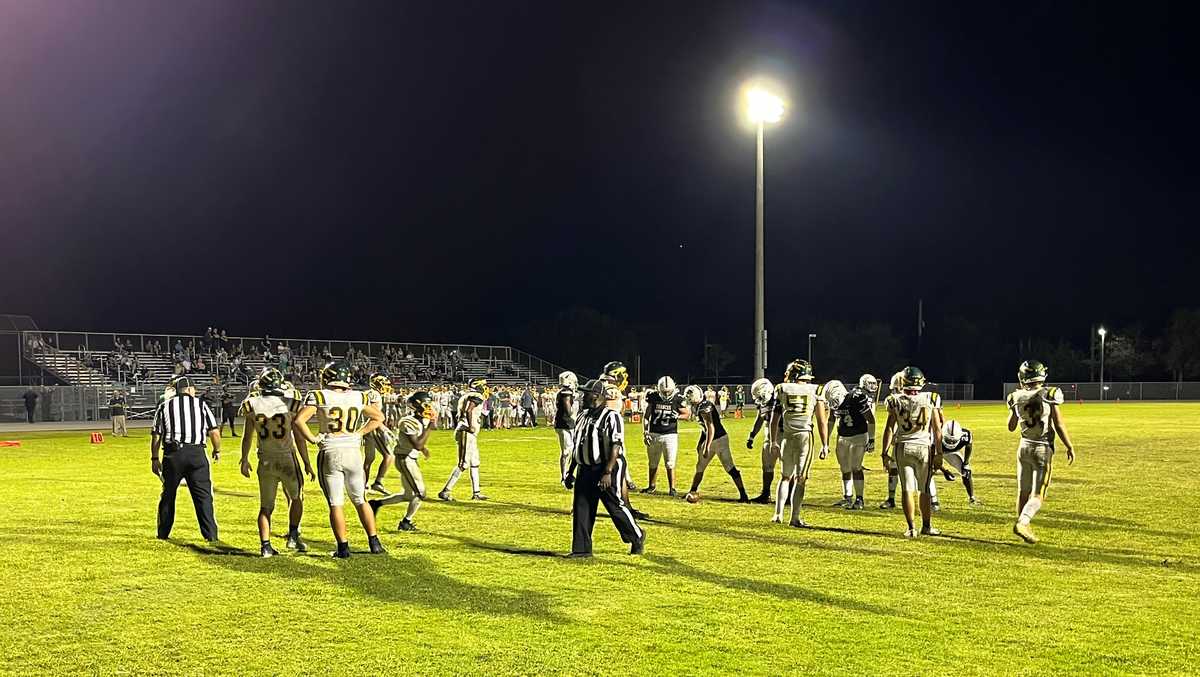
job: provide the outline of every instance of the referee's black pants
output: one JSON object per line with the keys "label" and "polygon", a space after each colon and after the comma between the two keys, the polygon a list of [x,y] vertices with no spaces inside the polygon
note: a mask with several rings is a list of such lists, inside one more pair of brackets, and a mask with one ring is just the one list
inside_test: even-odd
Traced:
{"label": "referee's black pants", "polygon": [[171,532],[175,515],[176,493],[181,480],[186,479],[188,489],[192,499],[202,537],[210,541],[218,539],[218,529],[214,515],[212,486],[210,468],[203,445],[182,445],[164,453],[162,465],[163,487],[158,507],[157,530],[158,538],[167,539]]}
{"label": "referee's black pants", "polygon": [[621,484],[624,480],[625,459],[619,458],[613,472],[613,482],[607,490],[600,490],[599,482],[605,473],[604,465],[578,467],[574,488],[572,553],[592,553],[592,534],[597,514],[598,503],[603,503],[623,541],[630,544],[641,542],[644,538],[644,533],[636,521],[628,505],[623,501],[620,491]]}

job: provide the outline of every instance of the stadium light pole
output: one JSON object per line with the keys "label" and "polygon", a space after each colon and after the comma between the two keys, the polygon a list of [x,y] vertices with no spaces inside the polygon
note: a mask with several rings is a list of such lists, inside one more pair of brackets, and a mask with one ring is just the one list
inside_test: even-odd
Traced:
{"label": "stadium light pole", "polygon": [[763,378],[765,372],[765,345],[764,292],[765,288],[764,275],[764,133],[766,124],[778,122],[782,118],[784,110],[784,100],[760,86],[749,86],[745,92],[746,116],[756,127],[756,211],[755,254],[755,352],[754,379]]}
{"label": "stadium light pole", "polygon": [[1104,365],[1105,343],[1105,339],[1107,332],[1105,328],[1102,325],[1098,330],[1098,334],[1100,338],[1100,369],[1099,373],[1100,385],[1100,399],[1102,402],[1105,398],[1104,387]]}

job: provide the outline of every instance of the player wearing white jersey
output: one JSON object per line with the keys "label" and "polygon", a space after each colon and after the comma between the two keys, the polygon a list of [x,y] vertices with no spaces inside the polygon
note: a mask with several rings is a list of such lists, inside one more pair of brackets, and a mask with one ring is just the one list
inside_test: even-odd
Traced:
{"label": "player wearing white jersey", "polygon": [[[263,370],[257,381],[255,389],[242,404],[240,412],[244,419],[244,432],[241,450],[240,470],[243,476],[250,477],[251,469],[249,455],[255,439],[258,447],[258,465],[256,470],[260,495],[260,508],[257,519],[261,545],[261,555],[265,558],[277,555],[270,541],[270,520],[275,506],[278,488],[282,485],[289,507],[289,525],[285,547],[306,553],[307,547],[301,539],[299,531],[303,512],[303,488],[304,474],[315,480],[307,446],[303,438],[292,426],[293,419],[300,406],[300,395],[290,383],[286,382],[278,369],[269,366]],[[303,462],[304,473],[297,460],[297,449]]]}
{"label": "player wearing white jersey", "polygon": [[920,369],[909,365],[902,372],[900,392],[891,393],[886,400],[888,417],[883,436],[883,458],[886,466],[893,452],[899,474],[902,493],[902,504],[907,525],[906,537],[916,537],[918,533],[914,525],[918,501],[922,520],[920,534],[935,536],[941,533],[931,525],[932,507],[927,488],[931,473],[941,466],[942,429],[941,397],[935,392],[921,392],[926,380]]}
{"label": "player wearing white jersey", "polygon": [[[319,371],[320,388],[309,392],[293,423],[294,428],[309,442],[318,446],[317,466],[319,480],[330,507],[330,522],[337,544],[334,557],[348,558],[350,554],[343,504],[348,493],[367,535],[372,555],[385,553],[377,535],[373,514],[365,500],[365,475],[363,471],[361,449],[363,436],[371,433],[384,423],[383,413],[375,406],[370,404],[366,393],[350,389],[351,373],[349,367],[330,362]],[[316,415],[320,437],[314,435],[306,423]]]}
{"label": "player wearing white jersey", "polygon": [[1019,492],[1017,506],[1018,518],[1013,528],[1014,533],[1028,543],[1035,543],[1039,540],[1030,527],[1032,520],[1044,503],[1050,482],[1056,437],[1062,441],[1066,451],[1068,464],[1073,464],[1076,455],[1060,409],[1065,399],[1060,388],[1044,386],[1048,371],[1042,363],[1030,359],[1019,366],[1018,377],[1021,387],[1009,395],[1007,402],[1010,412],[1008,423],[1009,432],[1020,428],[1021,439],[1018,446],[1018,484]]}
{"label": "player wearing white jersey", "polygon": [[[892,509],[896,508],[895,499],[896,490],[899,480],[899,471],[894,459],[885,452],[881,457],[884,468],[888,475],[888,498],[879,505],[879,509]],[[902,392],[903,371],[894,373],[889,382],[889,395]],[[870,434],[872,444],[874,440],[873,430]]]}
{"label": "player wearing white jersey", "polygon": [[[382,481],[393,462],[392,449],[395,443],[395,435],[385,422],[372,433],[363,437],[364,459],[363,467],[364,477],[369,480],[371,476],[371,468],[377,452],[381,457],[380,465],[370,488],[373,492],[386,495],[390,493],[383,485]],[[398,400],[389,377],[383,374],[373,374],[369,380],[370,389],[366,391],[369,404],[382,410],[395,408]]]}
{"label": "player wearing white jersey", "polygon": [[778,444],[782,463],[782,473],[776,497],[776,508],[771,522],[781,522],[785,505],[790,498],[792,504],[790,525],[794,527],[807,526],[800,516],[807,481],[813,458],[812,443],[814,424],[821,443],[819,456],[822,460],[829,454],[828,411],[823,386],[811,383],[813,378],[812,367],[806,360],[796,359],[791,362],[785,371],[784,382],[777,386],[775,392],[777,406],[772,412],[769,427],[769,440]]}
{"label": "player wearing white jersey", "polygon": [[764,432],[761,453],[762,475],[762,492],[750,502],[761,504],[771,504],[774,499],[771,494],[774,481],[774,469],[780,458],[778,442],[772,440],[768,424],[773,412],[779,407],[775,395],[775,387],[766,377],[755,381],[751,387],[751,397],[757,409],[756,418],[746,442],[746,449],[753,449],[755,436],[766,426],[769,432]]}
{"label": "player wearing white jersey", "polygon": [[560,389],[554,399],[554,414],[551,423],[554,427],[560,448],[560,478],[566,476],[570,463],[574,447],[573,436],[576,415],[575,394],[578,384],[577,375],[571,371],[564,371],[558,377]]}
{"label": "player wearing white jersey", "polygon": [[382,506],[408,502],[408,507],[404,517],[397,527],[399,531],[418,531],[412,520],[426,495],[424,479],[418,463],[420,454],[427,459],[431,456],[426,444],[433,428],[436,415],[433,395],[425,391],[417,391],[407,398],[407,402],[413,412],[400,419],[397,425],[398,433],[394,451],[397,466],[402,478],[403,492],[367,502],[377,517]]}
{"label": "player wearing white jersey", "polygon": [[488,500],[481,492],[480,483],[480,457],[478,441],[484,402],[490,394],[486,379],[477,378],[470,381],[467,391],[459,399],[457,406],[458,423],[455,433],[455,438],[458,448],[458,462],[438,497],[444,501],[454,501],[451,492],[464,471],[469,471],[472,487],[472,500]]}

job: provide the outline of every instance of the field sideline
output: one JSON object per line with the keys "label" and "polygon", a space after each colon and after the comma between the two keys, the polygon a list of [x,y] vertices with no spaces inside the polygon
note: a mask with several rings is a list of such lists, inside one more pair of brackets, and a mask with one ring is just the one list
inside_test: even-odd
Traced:
{"label": "field sideline", "polygon": [[[366,538],[351,517],[352,560],[336,562],[319,487],[309,482],[304,529],[311,553],[260,560],[256,532],[257,484],[237,474],[238,440],[225,438],[223,460],[215,468],[217,518],[231,553],[215,553],[200,539],[186,490],[181,490],[173,542],[153,538],[158,481],[149,471],[148,431],[93,447],[85,432],[2,434],[23,446],[0,449],[0,572],[6,590],[0,602],[0,674],[132,673],[239,674],[753,673],[894,674],[1196,673],[1200,668],[1200,526],[1200,477],[1195,468],[1200,409],[1197,403],[1068,404],[1064,409],[1080,457],[1072,468],[1059,453],[1047,505],[1034,522],[1042,544],[1028,547],[1012,535],[1016,435],[1007,432],[1002,404],[950,406],[946,413],[974,431],[976,488],[984,505],[969,509],[959,483],[940,483],[943,510],[934,520],[946,536],[905,541],[901,513],[873,509],[887,492],[877,453],[868,457],[868,510],[856,513],[827,507],[841,496],[836,460],[815,461],[804,513],[811,530],[769,524],[770,506],[732,504],[737,494],[717,463],[710,467],[698,506],[660,496],[633,498],[651,516],[645,557],[630,557],[606,517],[597,522],[595,561],[574,561],[553,557],[570,549],[570,496],[557,482],[557,442],[545,427],[481,434],[485,503],[468,502],[469,482],[459,482],[454,505],[428,500],[417,517],[420,534],[396,533],[402,508],[384,509],[379,523],[388,558],[365,555]],[[455,460],[451,435],[439,431],[429,446],[435,456],[423,464],[431,495],[437,492]],[[750,493],[760,489],[758,453],[743,446],[752,419],[726,422]],[[646,462],[637,425],[628,428],[635,481],[644,485]],[[680,484],[686,489],[696,458],[680,449]],[[684,422],[681,448],[694,448],[698,427]],[[275,513],[276,534],[287,526],[282,499]]]}

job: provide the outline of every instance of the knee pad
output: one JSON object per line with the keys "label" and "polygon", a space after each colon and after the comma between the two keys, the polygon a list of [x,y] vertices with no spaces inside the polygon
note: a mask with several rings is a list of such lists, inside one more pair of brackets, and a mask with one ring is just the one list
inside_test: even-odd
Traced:
{"label": "knee pad", "polygon": [[970,480],[972,476],[972,468],[968,465],[964,465],[962,469],[962,478],[965,480]]}

